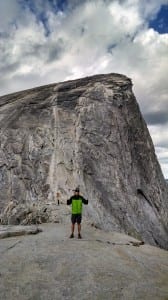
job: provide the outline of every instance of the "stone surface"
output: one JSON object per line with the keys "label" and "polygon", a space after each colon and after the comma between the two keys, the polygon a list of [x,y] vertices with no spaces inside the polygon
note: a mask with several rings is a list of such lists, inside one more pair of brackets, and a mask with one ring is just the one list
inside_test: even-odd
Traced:
{"label": "stone surface", "polygon": [[60,201],[65,204],[67,199],[71,194],[73,188],[80,184],[82,195],[89,200],[89,204],[84,213],[96,226],[109,230],[121,231],[139,238],[148,243],[168,249],[168,214],[167,187],[155,154],[153,144],[133,93],[131,80],[125,76],[117,74],[108,74],[95,76],[37,88],[5,96],[0,97],[0,132],[1,136],[0,153],[0,186],[1,190],[0,207],[2,218],[9,202],[13,201],[26,206],[36,204],[44,208],[45,203],[57,202],[56,192],[59,192]]}
{"label": "stone surface", "polygon": [[[10,208],[9,206],[5,210],[0,216],[0,223],[3,225],[7,225],[5,224],[12,225],[21,225],[40,224],[49,222],[58,223],[66,222],[69,218],[70,214],[70,209],[66,206],[61,203],[59,205],[53,202],[46,203],[40,202],[42,203],[38,202],[37,203],[33,202],[35,203],[18,204],[18,205],[13,204]],[[12,203],[10,201],[9,205]]]}
{"label": "stone surface", "polygon": [[168,252],[164,250],[148,245],[140,245],[136,247],[131,243],[138,243],[138,241],[128,236],[114,232],[110,233],[88,226],[84,223],[82,229],[83,240],[77,240],[75,231],[75,239],[69,239],[70,228],[61,224],[51,224],[39,225],[44,231],[34,236],[30,235],[0,240],[0,299],[17,300],[86,300],[90,299],[95,300],[110,299],[123,300],[127,299],[132,300],[164,300],[168,299],[168,287],[167,283],[168,275]]}
{"label": "stone surface", "polygon": [[42,231],[41,230],[41,229],[36,226],[2,226],[1,224],[0,229],[0,239],[2,239],[6,238],[19,236],[24,235],[32,234],[36,234]]}

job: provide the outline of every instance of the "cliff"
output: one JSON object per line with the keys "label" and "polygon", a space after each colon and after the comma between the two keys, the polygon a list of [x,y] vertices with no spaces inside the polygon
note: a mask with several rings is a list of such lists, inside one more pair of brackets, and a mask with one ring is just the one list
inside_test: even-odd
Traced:
{"label": "cliff", "polygon": [[142,239],[148,243],[168,249],[168,213],[167,190],[166,184],[156,157],[152,141],[136,100],[133,94],[131,80],[125,76],[117,74],[108,74],[89,77],[77,80],[54,84],[0,97],[0,132],[1,136],[0,155],[0,183],[1,189],[0,208],[2,213],[9,200],[24,204],[33,203],[52,203],[56,201],[56,193],[58,193],[63,204],[70,195],[73,188],[79,185],[83,196],[89,199],[89,204],[85,212],[86,217],[98,227],[108,230],[120,231]]}

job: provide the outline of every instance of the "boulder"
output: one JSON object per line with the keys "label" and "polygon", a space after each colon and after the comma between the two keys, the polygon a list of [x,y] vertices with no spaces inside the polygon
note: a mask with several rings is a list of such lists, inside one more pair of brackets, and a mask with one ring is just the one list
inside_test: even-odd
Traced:
{"label": "boulder", "polygon": [[0,216],[0,224],[5,225],[23,225],[40,224],[49,222],[56,223],[61,223],[65,222],[70,219],[69,214],[70,216],[70,212],[68,208],[63,205],[58,206],[57,204],[51,202],[47,203],[35,203],[19,204],[15,205],[14,203],[9,209],[10,202],[7,207],[4,211]]}

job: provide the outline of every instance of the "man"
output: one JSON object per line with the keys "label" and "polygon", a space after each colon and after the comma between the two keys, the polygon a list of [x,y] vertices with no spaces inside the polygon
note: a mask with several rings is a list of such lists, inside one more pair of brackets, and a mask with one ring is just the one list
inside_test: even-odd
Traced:
{"label": "man", "polygon": [[72,203],[72,210],[71,223],[72,221],[71,230],[72,231],[70,237],[70,238],[74,238],[75,223],[77,223],[78,227],[78,238],[81,239],[81,229],[82,211],[82,204],[88,204],[88,200],[84,199],[85,198],[80,195],[80,191],[79,188],[76,188],[74,191],[74,195],[68,200],[67,201],[67,205],[71,205]]}
{"label": "man", "polygon": [[60,193],[58,192],[56,194],[57,202],[58,206],[60,203]]}

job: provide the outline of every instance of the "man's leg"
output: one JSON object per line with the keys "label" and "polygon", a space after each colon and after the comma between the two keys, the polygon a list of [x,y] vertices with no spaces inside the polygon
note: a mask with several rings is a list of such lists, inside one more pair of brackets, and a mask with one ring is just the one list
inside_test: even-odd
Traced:
{"label": "man's leg", "polygon": [[78,234],[80,234],[81,230],[81,223],[78,223]]}
{"label": "man's leg", "polygon": [[71,227],[71,233],[70,238],[74,238],[74,237],[75,223],[74,225],[72,222]]}
{"label": "man's leg", "polygon": [[75,222],[75,217],[73,214],[71,217],[71,233],[70,238],[74,238]]}
{"label": "man's leg", "polygon": [[81,235],[81,223],[78,223],[78,238],[81,239],[82,238]]}
{"label": "man's leg", "polygon": [[81,222],[82,216],[80,215],[78,215],[77,223],[78,225],[78,238],[81,238]]}
{"label": "man's leg", "polygon": [[71,231],[73,235],[74,234],[75,226],[76,225],[72,223],[71,227]]}

